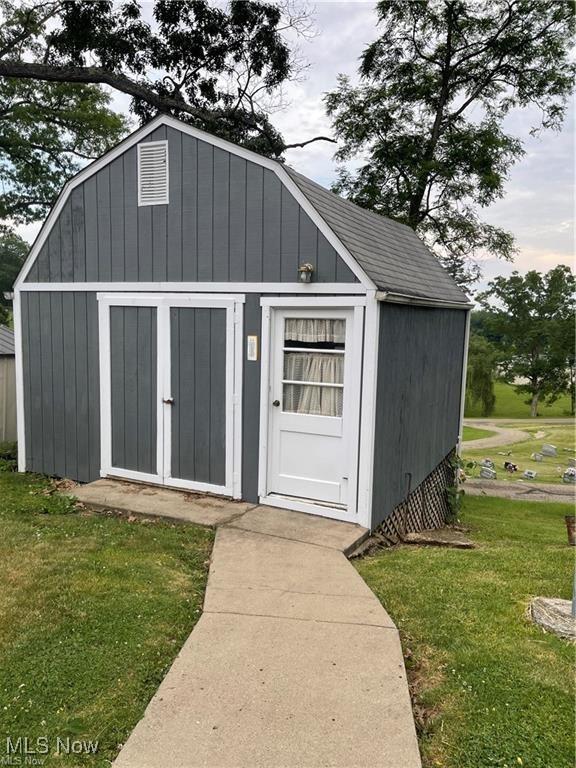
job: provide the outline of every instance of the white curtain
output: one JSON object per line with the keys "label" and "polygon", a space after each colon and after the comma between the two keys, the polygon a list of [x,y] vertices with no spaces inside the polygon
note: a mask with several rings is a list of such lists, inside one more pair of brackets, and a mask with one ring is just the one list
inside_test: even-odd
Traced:
{"label": "white curtain", "polygon": [[285,340],[288,341],[310,343],[321,343],[326,342],[341,343],[345,343],[345,320],[341,319],[323,319],[287,318],[285,322]]}
{"label": "white curtain", "polygon": [[[320,384],[342,384],[344,379],[344,354],[309,350],[305,352],[284,352],[284,379],[288,381],[314,382]],[[338,417],[342,415],[343,388],[331,386],[314,386],[303,384],[284,384],[284,410],[296,413]],[[285,336],[287,341],[306,343],[344,343],[345,335],[345,320],[307,319],[286,319]]]}

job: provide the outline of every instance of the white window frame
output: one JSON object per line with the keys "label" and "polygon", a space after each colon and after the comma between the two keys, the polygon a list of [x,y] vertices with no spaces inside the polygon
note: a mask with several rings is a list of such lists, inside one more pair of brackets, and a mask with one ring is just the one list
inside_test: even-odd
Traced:
{"label": "white window frame", "polygon": [[[146,206],[163,205],[169,204],[169,151],[168,140],[142,142],[137,145],[137,177],[138,199],[138,207]],[[142,197],[142,185],[141,176],[142,162],[141,158],[143,149],[156,147],[163,146],[165,151],[166,163],[165,172],[166,170],[166,192],[163,198],[152,201],[145,201]]]}
{"label": "white window frame", "polygon": [[[307,297],[263,297],[260,301],[262,309],[261,366],[259,458],[258,490],[260,503],[354,523],[370,528],[371,521],[371,494],[359,485],[359,480],[366,481],[359,471],[364,460],[363,446],[369,437],[363,435],[365,418],[371,418],[371,408],[363,406],[360,413],[360,403],[365,391],[368,396],[368,385],[364,371],[364,347],[366,336],[365,310],[367,302],[365,297],[316,297],[312,303]],[[268,491],[268,455],[270,439],[269,406],[271,394],[271,345],[274,341],[272,330],[272,312],[280,308],[309,309],[344,309],[353,308],[354,314],[353,343],[345,352],[351,356],[350,361],[353,370],[360,370],[362,374],[351,382],[352,389],[349,393],[349,402],[354,404],[348,416],[350,420],[350,432],[347,441],[349,468],[349,503],[346,509],[273,494]]]}
{"label": "white window frame", "polygon": [[[245,297],[241,295],[216,296],[145,294],[98,293],[100,381],[101,455],[101,477],[114,477],[153,483],[170,487],[241,498],[242,436],[243,305]],[[170,307],[188,307],[224,308],[226,312],[226,411],[225,482],[224,486],[171,477],[171,431],[170,406],[162,401],[171,397],[171,365],[170,344],[163,341],[170,339]],[[144,306],[157,307],[157,473],[151,474],[112,466],[111,360],[110,355],[110,310],[111,306]]]}

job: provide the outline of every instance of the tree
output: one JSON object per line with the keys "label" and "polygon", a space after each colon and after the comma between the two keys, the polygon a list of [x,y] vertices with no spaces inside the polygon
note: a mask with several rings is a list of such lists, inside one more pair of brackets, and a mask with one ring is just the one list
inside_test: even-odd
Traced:
{"label": "tree", "polygon": [[421,234],[455,278],[463,287],[472,284],[481,274],[474,257],[484,253],[510,260],[514,252],[513,235],[481,220],[477,211],[502,197],[508,170],[524,154],[519,140],[503,132],[503,119],[510,110],[536,104],[542,117],[538,129],[559,129],[573,84],[574,66],[569,57],[574,26],[572,3],[549,0],[383,0],[376,6],[381,36],[366,48],[361,59],[359,86],[353,86],[347,77],[340,76],[338,88],[327,96],[326,105],[342,147],[336,155],[339,160],[363,159],[357,171],[341,171],[336,189],[363,206],[406,223]]}
{"label": "tree", "polygon": [[23,5],[16,0],[2,0],[4,21],[0,33],[0,77],[57,83],[73,83],[106,85],[131,97],[131,111],[143,122],[158,112],[168,113],[267,155],[280,156],[287,146],[271,124],[261,103],[262,98],[274,92],[294,71],[294,58],[283,36],[288,27],[300,28],[306,21],[306,15],[291,14],[286,20],[276,3],[247,0],[231,0],[227,8],[206,0],[155,0],[152,8],[153,22],[146,21],[138,0],[86,2],[82,0],[52,0]]}
{"label": "tree", "polygon": [[16,234],[4,231],[0,233],[0,324],[8,324],[11,316],[11,301],[5,298],[4,294],[12,291],[12,287],[17,276],[25,260],[29,247],[28,243]]}
{"label": "tree", "polygon": [[30,222],[44,217],[64,183],[76,172],[83,163],[102,154],[115,144],[127,130],[127,124],[123,117],[112,112],[109,106],[111,98],[99,86],[0,79],[0,173],[3,188],[0,197],[0,220],[16,223]]}
{"label": "tree", "polygon": [[569,388],[569,367],[574,355],[574,314],[576,307],[576,278],[568,266],[560,265],[545,274],[530,270],[524,277],[514,271],[510,277],[498,277],[489,283],[488,290],[477,297],[480,304],[487,312],[487,323],[494,333],[500,335],[499,350],[503,369],[507,379],[513,383],[518,392],[530,394],[531,416],[538,416],[538,405],[541,399],[552,402]]}
{"label": "tree", "polygon": [[480,335],[471,332],[469,340],[468,361],[466,384],[466,410],[479,405],[481,409],[481,416],[490,416],[493,412],[496,400],[494,389],[494,381],[496,373],[498,356],[496,350],[490,342]]}

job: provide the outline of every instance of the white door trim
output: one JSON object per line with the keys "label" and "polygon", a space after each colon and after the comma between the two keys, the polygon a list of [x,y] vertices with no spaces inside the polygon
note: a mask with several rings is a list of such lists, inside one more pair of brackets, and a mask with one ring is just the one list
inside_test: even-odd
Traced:
{"label": "white door trim", "polygon": [[349,468],[349,493],[350,503],[346,509],[328,504],[310,502],[268,492],[269,434],[269,407],[271,391],[271,345],[273,338],[271,331],[272,312],[274,308],[286,308],[291,307],[305,309],[330,308],[339,309],[354,308],[353,344],[349,351],[352,356],[350,362],[354,366],[353,370],[362,370],[364,326],[363,320],[365,299],[361,297],[325,297],[317,298],[312,302],[304,296],[296,297],[263,297],[260,301],[262,308],[261,361],[259,464],[258,490],[260,503],[269,505],[360,524],[369,527],[369,519],[364,510],[361,515],[358,506],[358,476],[360,420],[361,375],[352,381],[352,389],[348,393],[348,402],[349,412],[347,441]]}
{"label": "white door trim", "polygon": [[[168,486],[241,498],[242,395],[242,306],[245,296],[238,295],[216,296],[98,293],[100,380],[101,456],[101,477],[111,476],[162,484]],[[171,420],[168,416],[170,406],[162,402],[171,396],[170,307],[187,307],[222,308],[226,310],[226,336],[227,350],[226,375],[226,457],[225,482],[223,486],[170,477],[171,461]],[[157,474],[152,474],[112,467],[110,323],[110,310],[111,306],[148,306],[157,308]]]}

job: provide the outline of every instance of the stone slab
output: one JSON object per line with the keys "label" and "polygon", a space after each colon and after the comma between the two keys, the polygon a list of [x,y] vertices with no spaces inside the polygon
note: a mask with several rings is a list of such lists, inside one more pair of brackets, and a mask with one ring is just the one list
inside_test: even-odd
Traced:
{"label": "stone slab", "polygon": [[231,521],[254,505],[219,497],[162,488],[150,485],[107,479],[102,479],[75,488],[73,494],[77,499],[88,507],[97,511],[109,510],[154,519],[165,519],[173,522],[192,523],[213,528]]}
{"label": "stone slab", "polygon": [[351,551],[365,538],[369,535],[368,529],[356,524],[339,521],[328,518],[271,507],[260,505],[250,510],[239,519],[235,520],[231,525],[238,528],[277,537],[338,550],[347,554]]}
{"label": "stone slab", "polygon": [[420,768],[420,760],[398,632],[387,628],[251,616],[223,615],[204,613],[114,764],[115,768],[305,768]]}
{"label": "stone slab", "polygon": [[440,528],[442,529],[424,530],[403,535],[402,539],[404,543],[423,545],[448,547],[462,549],[472,549],[476,545],[460,531],[448,528]]}

